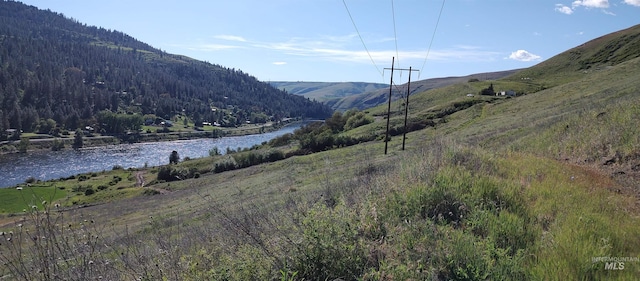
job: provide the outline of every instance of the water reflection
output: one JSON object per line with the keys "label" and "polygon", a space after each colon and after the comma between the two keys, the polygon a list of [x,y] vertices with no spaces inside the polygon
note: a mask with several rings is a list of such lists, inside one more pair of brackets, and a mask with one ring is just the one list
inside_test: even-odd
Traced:
{"label": "water reflection", "polygon": [[181,157],[198,158],[208,156],[210,148],[217,147],[222,154],[229,148],[234,149],[251,147],[284,134],[291,133],[303,124],[293,124],[276,131],[262,134],[211,139],[201,139],[148,143],[125,144],[102,147],[85,148],[77,150],[68,149],[60,151],[42,151],[25,154],[18,154],[0,155],[0,187],[7,187],[22,183],[30,176],[40,180],[55,179],[88,172],[97,172],[111,169],[116,165],[126,168],[163,165],[168,163],[171,151],[178,151]]}

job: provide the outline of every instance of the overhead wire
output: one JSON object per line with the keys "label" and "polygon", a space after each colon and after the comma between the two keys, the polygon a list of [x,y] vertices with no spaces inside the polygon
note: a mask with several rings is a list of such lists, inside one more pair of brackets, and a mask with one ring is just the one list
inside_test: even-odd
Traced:
{"label": "overhead wire", "polygon": [[[391,1],[392,19],[393,23],[394,37],[396,53],[396,63],[400,68],[400,61],[398,47],[397,33],[395,16],[394,1],[392,0]],[[402,75],[402,71],[400,74]]]}
{"label": "overhead wire", "polygon": [[381,74],[382,77],[384,77],[384,74],[379,68],[373,59],[361,35],[351,14],[345,0],[343,0],[343,3],[345,8],[354,27],[371,61],[375,67],[377,71]]}
{"label": "overhead wire", "polygon": [[427,61],[435,36],[441,17],[446,0],[443,0],[434,29],[429,45],[427,51],[427,53],[424,60],[421,68],[418,74],[418,81],[420,78],[421,73],[422,73]]}

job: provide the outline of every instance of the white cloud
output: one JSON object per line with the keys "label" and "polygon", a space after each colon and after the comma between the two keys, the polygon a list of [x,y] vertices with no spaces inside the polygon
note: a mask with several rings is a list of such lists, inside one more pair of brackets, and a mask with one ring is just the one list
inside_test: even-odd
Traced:
{"label": "white cloud", "polygon": [[230,41],[247,42],[247,40],[240,36],[228,35],[217,35],[213,38],[224,40]]}
{"label": "white cloud", "polygon": [[219,51],[235,49],[243,49],[244,47],[232,45],[214,44],[201,44],[203,45],[198,45],[187,47],[187,49],[199,51]]}
{"label": "white cloud", "polygon": [[625,3],[629,5],[640,7],[640,0],[624,0],[624,4]]}
{"label": "white cloud", "polygon": [[526,62],[539,60],[541,57],[537,55],[531,53],[525,50],[518,50],[510,54],[509,59],[517,60],[518,61],[522,61]]}
{"label": "white cloud", "polygon": [[[393,48],[383,49],[369,48],[369,52],[363,49],[356,34],[342,36],[322,36],[318,38],[312,38],[296,37],[283,41],[262,42],[246,40],[239,36],[220,35],[214,37],[219,40],[233,41],[238,43],[208,43],[196,44],[182,47],[193,51],[212,52],[221,52],[241,49],[251,52],[255,51],[262,52],[267,51],[289,56],[325,61],[343,62],[365,64],[370,64],[372,59],[376,63],[388,63],[392,57],[396,57],[406,63],[410,61],[422,64],[427,54],[425,49],[403,50],[397,51]],[[500,53],[486,50],[476,46],[453,46],[450,48],[437,50],[433,49],[429,52],[428,60],[433,61],[464,62],[483,62],[492,61],[500,58]],[[271,65],[286,65],[287,61],[271,61]],[[386,41],[386,36],[375,39],[370,39],[369,42]]]}
{"label": "white cloud", "polygon": [[[561,13],[569,15],[573,14],[578,8],[593,9],[591,8],[599,9],[605,14],[615,16],[616,14],[608,10],[610,4],[608,0],[576,0],[571,3],[571,7],[563,4],[555,4],[554,10]],[[624,3],[635,6],[640,6],[640,0],[624,0]]]}
{"label": "white cloud", "polygon": [[[283,54],[301,57],[313,58],[328,61],[337,61],[369,64],[372,60],[376,62],[387,62],[393,57],[398,55],[401,60],[406,61],[410,60],[420,62],[424,61],[426,54],[426,50],[401,50],[397,52],[393,49],[381,50],[377,50],[369,49],[369,53],[358,46],[355,50],[333,42],[329,43],[310,39],[299,38],[295,38],[286,42],[256,43],[251,46],[260,49],[266,49],[283,53]],[[472,46],[456,46],[452,48],[443,50],[430,50],[428,60],[451,61],[489,61],[498,57],[500,53],[482,50],[480,48]]]}
{"label": "white cloud", "polygon": [[560,4],[556,4],[555,11],[569,15],[573,14],[573,9],[570,7]]}
{"label": "white cloud", "polygon": [[572,7],[574,8],[582,6],[584,7],[591,8],[608,8],[609,6],[609,1],[607,0],[577,0],[572,3]]}

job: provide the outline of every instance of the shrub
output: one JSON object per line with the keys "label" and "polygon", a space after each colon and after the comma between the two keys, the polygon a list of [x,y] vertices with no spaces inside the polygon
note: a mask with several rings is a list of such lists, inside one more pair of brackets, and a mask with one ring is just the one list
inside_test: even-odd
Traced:
{"label": "shrub", "polygon": [[214,147],[209,150],[209,156],[216,156],[221,155],[221,153],[219,149],[217,148],[219,147]]}
{"label": "shrub", "polygon": [[64,149],[65,146],[63,141],[62,141],[58,139],[54,139],[52,143],[51,150],[54,151],[58,151]]}
{"label": "shrub", "polygon": [[157,190],[153,189],[148,189],[148,188],[144,190],[143,195],[156,195],[161,193]]}
{"label": "shrub", "polygon": [[290,272],[296,272],[301,280],[307,279],[312,280],[332,280],[336,278],[343,278],[349,280],[354,280],[361,276],[368,266],[364,243],[358,236],[357,222],[353,216],[342,203],[338,203],[333,210],[322,204],[316,204],[304,217],[302,223],[303,237],[296,247],[297,251],[289,264]]}
{"label": "shrub", "polygon": [[163,166],[158,169],[157,180],[159,181],[163,181],[167,182],[181,180],[194,177],[194,176],[198,169],[193,168],[189,170],[181,167]]}
{"label": "shrub", "polygon": [[373,122],[374,121],[373,117],[369,116],[362,112],[357,112],[348,118],[344,126],[344,131],[349,130],[368,124]]}
{"label": "shrub", "polygon": [[293,134],[289,133],[288,133],[281,136],[275,138],[269,141],[268,144],[273,147],[284,146],[290,144],[293,139]]}
{"label": "shrub", "polygon": [[84,192],[89,189],[92,189],[92,185],[78,185],[72,188],[72,192]]}
{"label": "shrub", "polygon": [[18,145],[18,151],[21,153],[26,153],[30,144],[30,142],[28,138],[21,138],[21,139]]}
{"label": "shrub", "polygon": [[237,168],[237,166],[233,158],[227,158],[227,159],[214,163],[214,172],[217,173],[233,170]]}
{"label": "shrub", "polygon": [[84,193],[86,195],[84,196],[89,196],[95,193],[95,191],[91,188],[87,188]]}
{"label": "shrub", "polygon": [[82,130],[78,128],[75,132],[73,146],[73,148],[79,148],[83,147],[83,140],[84,134]]}
{"label": "shrub", "polygon": [[177,151],[175,151],[175,150],[171,152],[169,159],[169,163],[172,164],[177,164],[179,162],[180,158],[180,157]]}

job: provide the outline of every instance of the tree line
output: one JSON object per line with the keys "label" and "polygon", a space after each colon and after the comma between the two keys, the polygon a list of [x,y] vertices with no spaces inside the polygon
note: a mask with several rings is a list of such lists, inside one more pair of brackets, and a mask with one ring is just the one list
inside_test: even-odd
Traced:
{"label": "tree line", "polygon": [[52,119],[56,126],[70,130],[87,126],[101,126],[97,119],[100,112],[109,111],[115,114],[151,114],[167,119],[177,114],[185,114],[197,123],[205,121],[234,126],[250,121],[263,121],[267,118],[301,117],[324,118],[331,115],[331,109],[327,106],[300,96],[291,95],[238,70],[195,60],[182,56],[169,54],[139,41],[121,32],[85,25],[57,13],[42,10],[13,1],[0,1],[0,136],[6,138],[6,129],[30,132],[41,130],[40,125]]}

